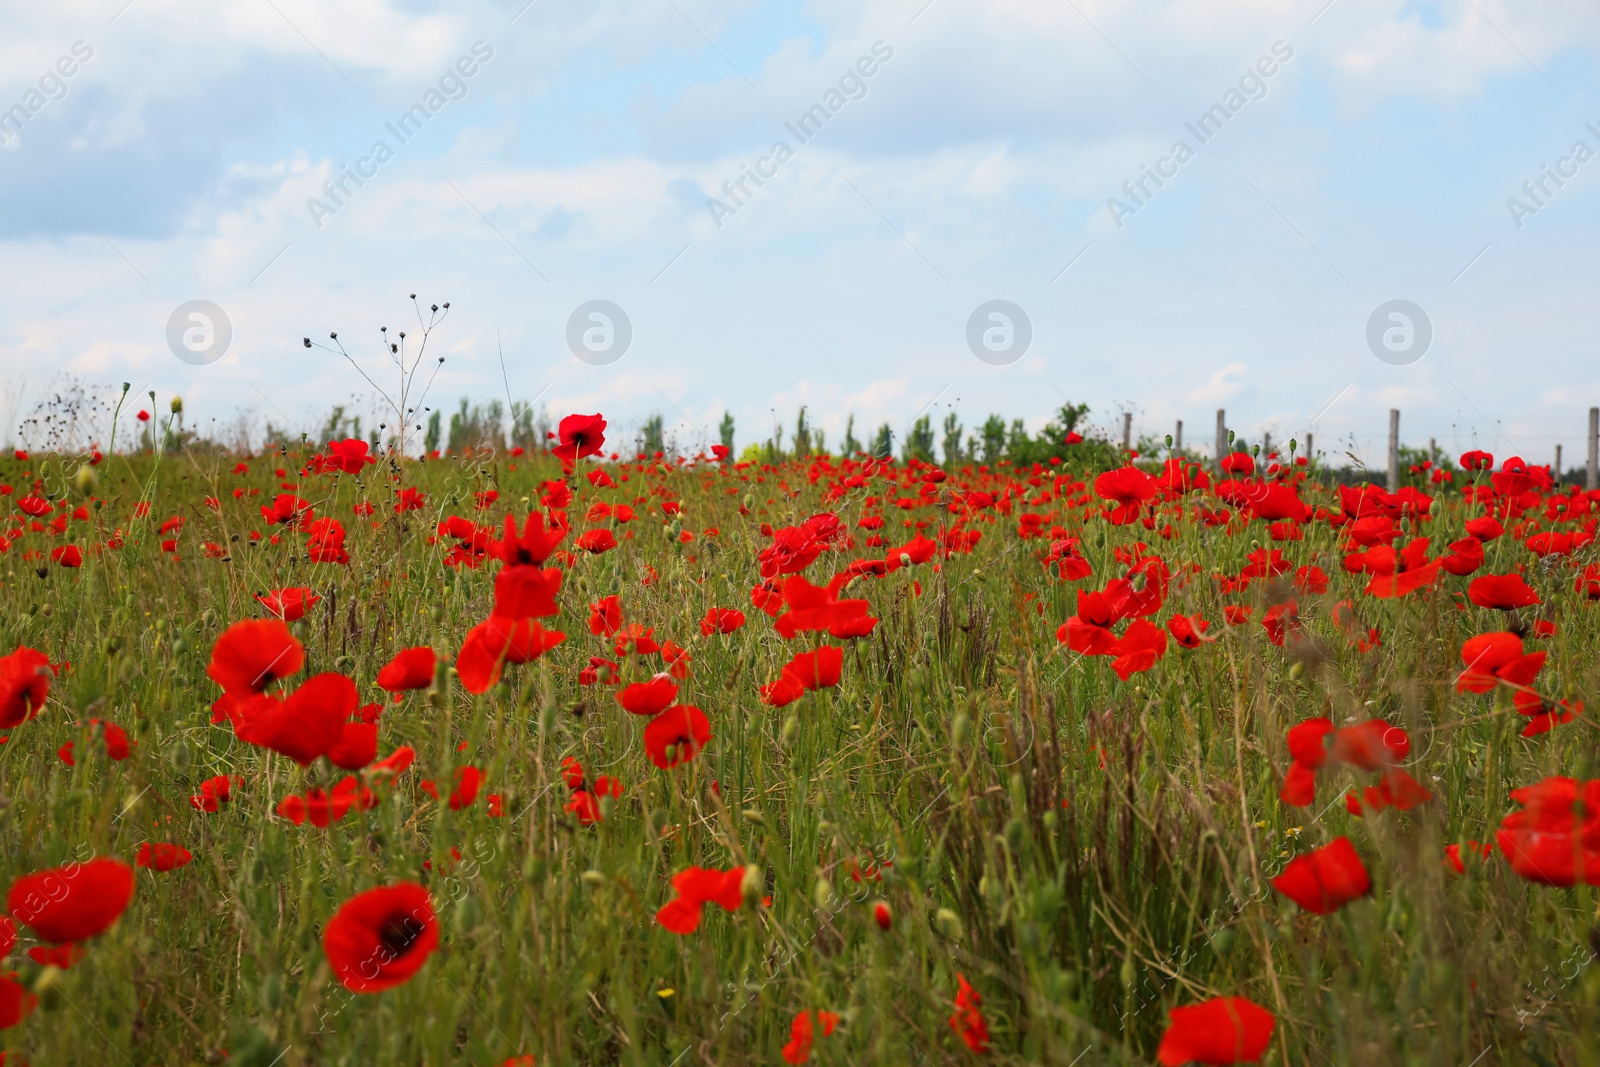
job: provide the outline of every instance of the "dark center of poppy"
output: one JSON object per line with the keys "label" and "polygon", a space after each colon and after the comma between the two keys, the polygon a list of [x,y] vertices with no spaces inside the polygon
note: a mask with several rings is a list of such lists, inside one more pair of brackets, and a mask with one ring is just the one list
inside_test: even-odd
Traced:
{"label": "dark center of poppy", "polygon": [[379,929],[379,939],[384,948],[397,958],[408,952],[422,935],[425,926],[420,921],[406,913],[398,913],[389,917]]}

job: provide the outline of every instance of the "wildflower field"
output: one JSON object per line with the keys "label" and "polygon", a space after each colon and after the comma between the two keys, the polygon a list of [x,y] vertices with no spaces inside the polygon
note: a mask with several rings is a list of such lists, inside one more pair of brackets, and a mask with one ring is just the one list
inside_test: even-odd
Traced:
{"label": "wildflower field", "polygon": [[1553,483],[1549,469],[1478,452],[1406,472],[1400,491],[1339,482],[1295,453],[1130,456],[1101,441],[1060,439],[1045,461],[939,466],[927,460],[815,455],[738,463],[721,448],[679,459],[617,447],[600,415],[570,416],[546,449],[401,458],[356,440],[292,442],[249,456],[210,447],[1,457],[0,839],[6,883],[0,1034],[8,1064],[484,1065],[609,1064],[1600,1064],[1600,794],[1591,702],[1600,640],[1595,495]]}

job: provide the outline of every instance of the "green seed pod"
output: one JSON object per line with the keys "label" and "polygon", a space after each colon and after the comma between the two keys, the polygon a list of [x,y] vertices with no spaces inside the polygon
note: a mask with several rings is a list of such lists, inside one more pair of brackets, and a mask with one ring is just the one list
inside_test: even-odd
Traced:
{"label": "green seed pod", "polygon": [[954,939],[959,938],[962,932],[962,924],[956,913],[949,908],[939,908],[935,916],[935,925],[944,936]]}
{"label": "green seed pod", "polygon": [[468,894],[459,901],[456,908],[455,921],[455,927],[458,933],[465,935],[470,934],[479,924],[481,917],[481,906],[475,896]]}
{"label": "green seed pod", "polygon": [[282,989],[280,980],[278,975],[274,973],[266,976],[260,988],[260,1002],[263,1009],[266,1013],[271,1014],[276,1012],[281,1002]]}
{"label": "green seed pod", "polygon": [[834,888],[832,883],[826,876],[817,878],[814,889],[814,899],[818,908],[826,910],[832,906],[834,895]]}
{"label": "green seed pod", "polygon": [[953,747],[958,750],[964,747],[969,737],[971,730],[971,718],[967,712],[963,711],[957,714],[952,724],[952,730],[951,734]]}
{"label": "green seed pod", "polygon": [[797,715],[790,714],[786,719],[783,725],[782,732],[782,738],[783,744],[787,747],[792,745],[797,737],[799,728]]}
{"label": "green seed pod", "polygon": [[765,885],[765,881],[763,871],[757,864],[746,865],[741,883],[741,895],[745,905],[752,909],[760,905]]}
{"label": "green seed pod", "polygon": [[91,495],[98,487],[99,483],[98,476],[94,469],[86,464],[81,464],[77,469],[74,478],[74,486],[79,494],[85,496]]}

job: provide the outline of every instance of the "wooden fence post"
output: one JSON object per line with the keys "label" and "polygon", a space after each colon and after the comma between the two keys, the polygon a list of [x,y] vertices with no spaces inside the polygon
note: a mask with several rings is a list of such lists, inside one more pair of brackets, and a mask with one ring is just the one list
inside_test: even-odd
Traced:
{"label": "wooden fence post", "polygon": [[1389,415],[1389,436],[1388,459],[1388,492],[1393,493],[1398,492],[1400,475],[1399,468],[1399,438],[1400,410],[1391,408]]}

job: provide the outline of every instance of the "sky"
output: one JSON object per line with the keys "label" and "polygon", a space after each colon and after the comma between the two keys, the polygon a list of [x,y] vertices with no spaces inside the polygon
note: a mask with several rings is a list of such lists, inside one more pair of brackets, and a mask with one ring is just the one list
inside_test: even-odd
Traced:
{"label": "sky", "polygon": [[[954,414],[971,431],[992,412],[1040,428],[1063,402],[1085,403],[1108,434],[1162,437],[1183,419],[1185,443],[1210,451],[1218,407],[1246,439],[1298,437],[1381,469],[1391,407],[1407,445],[1472,448],[1581,465],[1589,407],[1600,403],[1594,246],[1600,234],[1600,9],[1574,0],[766,0],[214,0],[57,0],[14,7],[0,46],[0,395],[8,436],[71,383],[113,401],[125,381],[140,404],[181,396],[190,426],[316,431],[334,403],[381,418],[385,405],[453,410],[462,399],[532,402],[551,417],[602,411],[622,438],[653,413],[692,451],[731,413],[741,449],[805,408],[835,448],[853,415],[856,436]],[[405,329],[408,364],[432,305],[448,304],[407,387],[386,342]]]}

